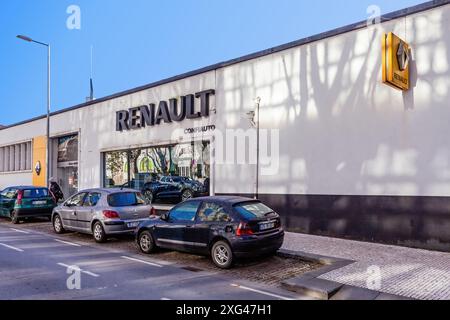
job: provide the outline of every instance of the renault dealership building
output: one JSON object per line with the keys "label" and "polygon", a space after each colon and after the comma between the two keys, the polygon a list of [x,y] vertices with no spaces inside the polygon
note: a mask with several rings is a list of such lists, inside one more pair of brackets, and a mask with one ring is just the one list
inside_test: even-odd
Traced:
{"label": "renault dealership building", "polygon": [[50,152],[50,176],[56,177],[67,196],[85,188],[130,185],[139,189],[148,181],[176,176],[188,177],[207,186],[211,195],[240,195],[259,198],[280,213],[289,231],[450,251],[450,0],[430,2],[383,16],[380,24],[370,25],[365,21],[253,54],[52,113],[50,121],[50,143],[47,147],[45,116],[0,128],[0,189],[15,185],[46,185],[46,151]]}

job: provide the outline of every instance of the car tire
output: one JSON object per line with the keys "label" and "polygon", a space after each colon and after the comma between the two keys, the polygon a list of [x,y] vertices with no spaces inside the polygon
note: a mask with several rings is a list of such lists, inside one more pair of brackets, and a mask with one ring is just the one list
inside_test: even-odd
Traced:
{"label": "car tire", "polygon": [[94,239],[97,243],[102,243],[106,242],[107,239],[105,231],[102,224],[101,223],[97,221],[93,226],[92,230]]}
{"label": "car tire", "polygon": [[18,216],[16,211],[14,210],[13,210],[10,215],[11,219],[11,222],[14,224],[19,224],[20,222],[20,220]]}
{"label": "car tire", "polygon": [[140,251],[146,254],[148,254],[153,253],[156,249],[156,245],[154,239],[152,235],[149,231],[143,231],[143,232],[139,234],[138,240],[138,244]]}
{"label": "car tire", "polygon": [[53,226],[55,233],[60,234],[62,234],[66,232],[63,226],[61,216],[60,218],[59,214],[56,214],[53,218]]}
{"label": "car tire", "polygon": [[187,189],[183,191],[181,197],[182,202],[186,201],[187,200],[192,199],[194,196],[193,192],[191,190]]}
{"label": "car tire", "polygon": [[229,269],[233,266],[234,260],[234,258],[232,250],[228,243],[224,241],[219,241],[215,243],[214,244],[211,249],[211,258],[213,262],[218,268],[225,269]]}

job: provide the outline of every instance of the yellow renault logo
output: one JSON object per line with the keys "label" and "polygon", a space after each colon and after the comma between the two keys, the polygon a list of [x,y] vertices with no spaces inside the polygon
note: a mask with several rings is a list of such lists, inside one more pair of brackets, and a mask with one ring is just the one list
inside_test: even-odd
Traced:
{"label": "yellow renault logo", "polygon": [[399,48],[397,53],[397,57],[400,70],[403,71],[408,67],[409,61],[409,53],[404,42],[402,42],[399,44]]}
{"label": "yellow renault logo", "polygon": [[42,168],[40,160],[39,162],[38,160],[35,166],[35,171],[38,176],[40,175]]}
{"label": "yellow renault logo", "polygon": [[397,89],[408,91],[410,87],[410,74],[409,70],[410,62],[410,48],[408,44],[393,33],[383,35],[382,52],[383,83],[384,83]]}

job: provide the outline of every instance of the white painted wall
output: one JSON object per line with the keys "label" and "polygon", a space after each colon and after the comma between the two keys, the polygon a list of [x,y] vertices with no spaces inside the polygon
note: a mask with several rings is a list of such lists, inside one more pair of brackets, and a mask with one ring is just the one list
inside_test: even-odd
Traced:
{"label": "white painted wall", "polygon": [[[450,5],[439,8],[366,29],[348,33],[168,84],[58,115],[51,118],[52,136],[80,131],[80,189],[101,186],[101,151],[188,141],[190,137],[183,134],[185,128],[217,124],[216,138],[230,129],[250,129],[246,113],[254,109],[254,97],[261,97],[261,128],[279,130],[280,141],[279,145],[280,161],[278,174],[261,177],[260,193],[277,194],[401,195],[420,196],[450,196],[450,133],[448,127],[450,116],[450,32]],[[216,97],[212,101],[212,109],[217,105],[217,114],[201,121],[186,120],[180,124],[164,124],[158,127],[120,133],[115,131],[115,111],[193,93],[207,89],[216,89]],[[414,60],[412,64],[413,88],[406,94],[381,84],[381,45],[382,33],[392,31],[411,43]],[[214,170],[215,193],[254,193],[255,165],[217,164]],[[45,134],[45,121],[41,120],[0,131],[0,145],[7,144]],[[0,175],[0,186],[11,183],[11,176]]]}
{"label": "white painted wall", "polygon": [[21,173],[17,173],[11,174],[10,173],[4,174],[0,174],[0,191],[5,189],[6,187],[13,186],[28,186],[32,185],[32,173],[30,172],[19,172]]}
{"label": "white painted wall", "polygon": [[[253,98],[261,97],[261,128],[280,130],[280,170],[278,175],[261,177],[260,193],[279,194],[395,195],[450,196],[450,190],[450,32],[450,5],[401,19],[375,27],[345,34],[272,55],[217,70],[218,105],[226,116],[219,117],[218,128],[249,128],[245,113],[254,108]],[[404,94],[381,83],[381,45],[382,33],[392,31],[411,43],[413,54],[412,74],[414,85],[411,91]],[[255,165],[224,165],[216,167],[217,192],[254,193]]]}

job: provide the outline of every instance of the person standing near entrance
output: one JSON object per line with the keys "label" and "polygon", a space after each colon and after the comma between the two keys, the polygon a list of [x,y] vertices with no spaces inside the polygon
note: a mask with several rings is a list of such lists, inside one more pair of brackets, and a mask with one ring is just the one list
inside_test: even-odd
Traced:
{"label": "person standing near entrance", "polygon": [[56,203],[59,203],[60,200],[64,200],[64,195],[60,187],[55,178],[51,177],[49,180],[50,185],[49,190]]}

